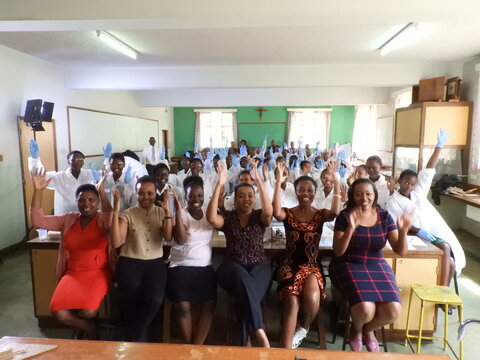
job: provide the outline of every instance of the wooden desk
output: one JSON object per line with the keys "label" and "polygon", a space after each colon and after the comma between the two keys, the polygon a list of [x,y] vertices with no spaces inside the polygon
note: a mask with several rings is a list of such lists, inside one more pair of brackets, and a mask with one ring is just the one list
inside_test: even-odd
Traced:
{"label": "wooden desk", "polygon": [[154,360],[170,359],[181,360],[263,360],[271,359],[280,360],[293,360],[297,359],[308,360],[379,360],[383,359],[396,360],[406,360],[414,357],[420,360],[450,360],[446,354],[413,354],[379,353],[298,349],[294,350],[220,346],[137,343],[75,340],[45,339],[10,337],[3,337],[0,341],[0,346],[5,346],[25,343],[36,344],[56,345],[59,347],[34,357],[35,359],[44,360],[88,359],[103,360],[131,359]]}
{"label": "wooden desk", "polygon": [[465,196],[453,194],[441,194],[441,195],[461,202],[468,205],[475,207],[480,208],[480,194],[475,194],[475,196]]}

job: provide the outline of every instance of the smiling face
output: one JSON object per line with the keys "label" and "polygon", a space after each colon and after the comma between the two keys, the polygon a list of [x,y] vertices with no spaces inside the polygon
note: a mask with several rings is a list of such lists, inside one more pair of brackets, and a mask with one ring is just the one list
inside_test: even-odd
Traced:
{"label": "smiling face", "polygon": [[169,176],[169,171],[165,168],[160,168],[155,172],[154,177],[157,187],[157,188],[162,189],[167,184]]}
{"label": "smiling face", "polygon": [[368,160],[366,163],[367,170],[370,180],[377,180],[380,175],[380,172],[381,166],[379,162],[374,160]]}
{"label": "smiling face", "polygon": [[78,194],[76,200],[78,209],[82,216],[90,217],[94,216],[97,212],[99,203],[99,198],[94,192],[90,191],[83,191]]}
{"label": "smiling face", "polygon": [[320,179],[326,193],[331,193],[329,192],[333,189],[334,183],[334,175],[329,171],[323,171]]}
{"label": "smiling face", "polygon": [[138,202],[139,206],[145,209],[149,209],[153,204],[156,197],[156,188],[154,184],[152,183],[140,183],[142,184],[137,184],[137,194]]}
{"label": "smiling face", "polygon": [[250,174],[240,174],[239,179],[239,183],[247,183],[253,185],[254,182]]}
{"label": "smiling face", "polygon": [[234,200],[235,208],[243,212],[248,212],[252,210],[254,206],[255,202],[255,197],[254,190],[249,186],[241,186],[241,187],[237,189]]}
{"label": "smiling face", "polygon": [[82,154],[78,153],[73,153],[73,154],[69,156],[68,161],[69,166],[74,170],[78,170],[78,171],[83,167],[84,161],[84,157]]}
{"label": "smiling face", "polygon": [[248,158],[246,157],[242,157],[240,161],[240,165],[244,170],[247,167],[248,163]]}
{"label": "smiling face", "polygon": [[363,182],[365,183],[360,183],[356,184],[353,190],[353,196],[355,205],[364,209],[372,208],[375,203],[375,193],[372,185],[369,183]]}
{"label": "smiling face", "polygon": [[110,163],[110,170],[112,171],[114,178],[118,179],[122,174],[125,164],[122,160],[118,159],[111,159],[109,163]]}
{"label": "smiling face", "polygon": [[198,175],[202,172],[203,168],[203,164],[201,160],[197,159],[194,159],[191,163],[191,168],[190,166],[191,174],[194,175]]}
{"label": "smiling face", "polygon": [[295,191],[299,204],[303,204],[306,205],[310,204],[314,201],[315,195],[315,187],[314,185],[311,181],[307,180],[303,180],[305,181],[300,181],[297,185],[295,189]]}
{"label": "smiling face", "polygon": [[190,160],[188,157],[184,157],[181,162],[181,167],[186,171],[188,171],[189,170],[191,165]]}
{"label": "smiling face", "polygon": [[186,192],[185,197],[187,203],[187,207],[192,210],[197,210],[201,208],[204,202],[204,192],[203,187],[197,184],[195,184],[189,187],[188,187]]}
{"label": "smiling face", "polygon": [[399,185],[399,190],[400,194],[406,197],[410,197],[411,192],[414,190],[418,180],[417,176],[412,175],[408,175],[403,177],[398,181]]}

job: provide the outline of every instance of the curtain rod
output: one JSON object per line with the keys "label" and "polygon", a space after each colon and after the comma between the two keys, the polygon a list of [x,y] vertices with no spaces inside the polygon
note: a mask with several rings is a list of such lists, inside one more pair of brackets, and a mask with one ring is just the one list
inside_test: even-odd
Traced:
{"label": "curtain rod", "polygon": [[212,111],[219,112],[237,112],[237,109],[195,109],[192,111],[197,112],[214,112]]}
{"label": "curtain rod", "polygon": [[287,111],[321,111],[330,112],[334,109],[330,108],[287,108]]}

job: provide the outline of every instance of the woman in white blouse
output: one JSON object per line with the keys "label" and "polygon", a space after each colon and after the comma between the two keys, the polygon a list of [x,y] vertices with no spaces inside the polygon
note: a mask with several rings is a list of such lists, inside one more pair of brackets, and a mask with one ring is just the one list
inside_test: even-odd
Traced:
{"label": "woman in white blouse", "polygon": [[[184,342],[190,344],[203,344],[208,334],[211,324],[215,307],[217,289],[216,274],[211,265],[211,241],[213,233],[213,227],[207,220],[204,199],[203,179],[199,176],[189,176],[184,181],[184,188],[186,207],[182,209],[182,205],[179,199],[175,196],[175,205],[177,210],[175,216],[174,241],[171,247],[167,286],[167,295],[174,305],[175,312]],[[198,322],[194,323],[192,316],[192,304],[197,302],[200,306],[200,312]]]}

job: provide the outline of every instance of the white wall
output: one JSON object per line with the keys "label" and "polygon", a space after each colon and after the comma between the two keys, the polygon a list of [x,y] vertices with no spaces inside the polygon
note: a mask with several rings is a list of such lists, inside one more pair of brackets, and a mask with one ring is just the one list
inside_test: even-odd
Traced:
{"label": "white wall", "polygon": [[168,129],[173,146],[173,129],[172,108],[143,108],[137,104],[135,93],[124,91],[74,91],[67,89],[64,70],[58,67],[4,47],[0,47],[0,153],[4,159],[0,164],[0,249],[21,241],[25,234],[25,230],[22,187],[21,180],[21,169],[16,118],[24,113],[25,104],[28,99],[40,98],[55,103],[53,116],[56,122],[58,160],[60,169],[64,169],[66,165],[66,155],[68,151],[67,105],[82,107],[156,119],[160,121],[160,129]]}

